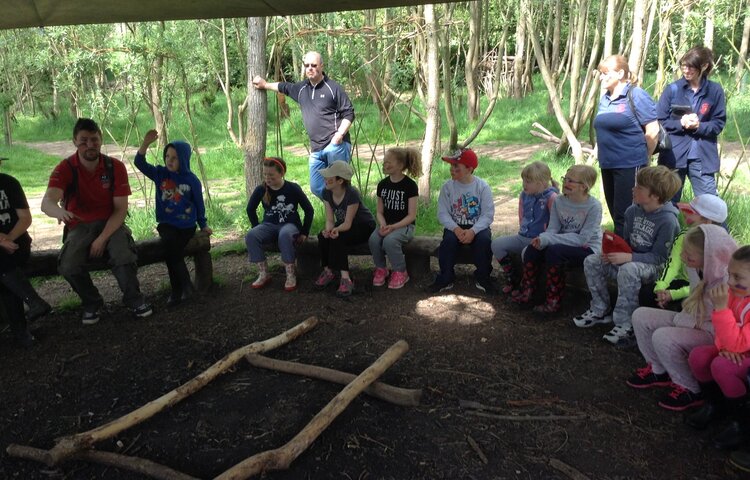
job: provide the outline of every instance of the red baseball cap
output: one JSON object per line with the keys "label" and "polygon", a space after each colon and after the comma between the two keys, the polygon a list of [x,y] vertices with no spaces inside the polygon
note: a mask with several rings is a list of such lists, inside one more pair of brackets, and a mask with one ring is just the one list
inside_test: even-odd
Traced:
{"label": "red baseball cap", "polygon": [[462,164],[469,168],[476,169],[478,166],[478,158],[473,150],[468,148],[459,149],[452,153],[451,155],[442,157],[442,160],[452,164]]}

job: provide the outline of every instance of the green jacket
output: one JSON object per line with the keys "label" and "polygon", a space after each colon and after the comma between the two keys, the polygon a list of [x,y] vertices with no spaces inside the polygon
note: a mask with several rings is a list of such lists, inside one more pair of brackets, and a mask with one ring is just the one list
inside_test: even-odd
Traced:
{"label": "green jacket", "polygon": [[662,274],[655,284],[654,288],[654,292],[664,290],[669,291],[673,301],[681,300],[687,297],[690,292],[690,286],[688,285],[675,290],[669,290],[670,284],[675,280],[683,280],[689,283],[689,278],[685,267],[681,258],[681,254],[685,232],[687,231],[687,227],[681,229],[674,242]]}

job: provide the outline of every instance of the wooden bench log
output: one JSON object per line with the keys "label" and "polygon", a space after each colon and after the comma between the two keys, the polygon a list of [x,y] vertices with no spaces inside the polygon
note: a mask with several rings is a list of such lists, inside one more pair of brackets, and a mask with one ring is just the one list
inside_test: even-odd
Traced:
{"label": "wooden bench log", "polygon": [[[185,247],[185,256],[192,256],[195,264],[195,285],[198,291],[207,291],[212,284],[213,272],[213,266],[210,251],[210,236],[204,232],[198,231]],[[24,268],[25,273],[29,277],[58,275],[57,266],[59,250],[50,249],[32,252]],[[139,266],[148,265],[164,261],[164,248],[159,238],[153,238],[136,242],[136,246]],[[105,257],[91,261],[87,265],[87,270],[92,271],[108,270],[110,268]]]}
{"label": "wooden bench log", "polygon": [[[416,236],[409,243],[405,245],[403,250],[405,255],[407,270],[413,279],[422,279],[433,275],[430,269],[430,257],[437,257],[441,236]],[[303,244],[297,247],[297,263],[300,273],[307,276],[315,276],[320,269],[320,259],[317,236],[311,235]],[[368,243],[363,243],[349,247],[349,255],[371,256]],[[466,246],[461,248],[457,258],[457,264],[473,264],[470,247]],[[269,252],[279,252],[277,244],[266,244],[262,247]]]}

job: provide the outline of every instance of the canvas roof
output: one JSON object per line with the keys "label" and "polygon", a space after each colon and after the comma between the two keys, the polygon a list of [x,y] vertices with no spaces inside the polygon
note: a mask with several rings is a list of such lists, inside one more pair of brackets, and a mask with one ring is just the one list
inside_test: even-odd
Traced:
{"label": "canvas roof", "polygon": [[164,20],[179,20],[205,18],[258,17],[370,9],[441,2],[428,2],[417,0],[377,0],[373,1],[353,0],[346,1],[340,0],[311,1],[297,0],[106,0],[4,0],[0,3],[4,12],[0,19],[0,29],[62,25],[129,22]]}

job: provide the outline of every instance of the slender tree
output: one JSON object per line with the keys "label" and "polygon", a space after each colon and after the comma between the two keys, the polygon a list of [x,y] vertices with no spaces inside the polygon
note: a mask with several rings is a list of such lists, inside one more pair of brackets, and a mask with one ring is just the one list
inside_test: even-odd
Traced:
{"label": "slender tree", "polygon": [[[248,81],[247,114],[247,127],[244,146],[245,168],[245,182],[246,192],[248,197],[257,185],[262,182],[262,165],[261,161],[265,154],[266,146],[267,102],[266,92],[257,90]],[[267,65],[266,54],[266,22],[264,17],[249,17],[247,21],[247,33],[248,37],[247,48],[247,78],[250,79],[257,75],[265,78]]]}

